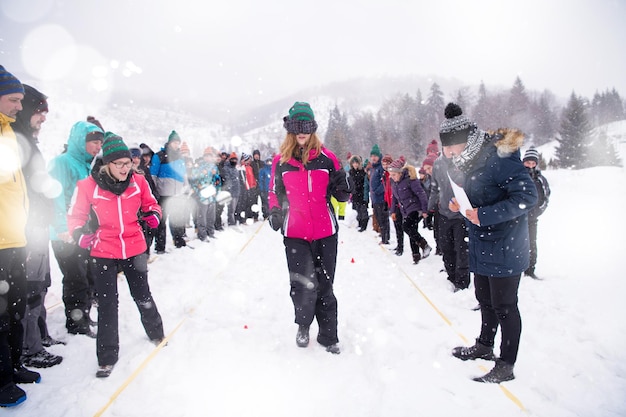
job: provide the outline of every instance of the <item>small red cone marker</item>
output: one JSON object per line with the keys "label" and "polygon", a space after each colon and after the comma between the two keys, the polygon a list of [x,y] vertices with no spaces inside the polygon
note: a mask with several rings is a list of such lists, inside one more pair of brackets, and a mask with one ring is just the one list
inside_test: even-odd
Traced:
{"label": "small red cone marker", "polygon": [[353,257],[351,260],[351,263],[355,263],[355,261]]}
{"label": "small red cone marker", "polygon": [[246,325],[244,325],[244,329],[248,329],[248,326]]}

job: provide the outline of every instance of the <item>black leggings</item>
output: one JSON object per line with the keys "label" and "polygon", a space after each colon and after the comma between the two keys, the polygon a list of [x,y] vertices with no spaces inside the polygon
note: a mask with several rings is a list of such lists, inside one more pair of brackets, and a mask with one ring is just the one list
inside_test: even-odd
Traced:
{"label": "black leggings", "polygon": [[522,326],[520,313],[518,309],[518,290],[521,274],[509,277],[489,277],[475,273],[474,278],[476,297],[480,305],[482,318],[481,331],[479,339],[480,343],[489,346],[493,346],[496,333],[499,325],[502,330],[500,350],[500,359],[509,364],[515,364],[517,356]]}

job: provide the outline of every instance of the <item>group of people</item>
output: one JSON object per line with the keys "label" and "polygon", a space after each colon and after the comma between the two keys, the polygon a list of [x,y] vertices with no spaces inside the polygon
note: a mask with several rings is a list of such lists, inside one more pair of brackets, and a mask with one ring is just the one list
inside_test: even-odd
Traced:
{"label": "group of people", "polygon": [[[370,203],[373,210],[373,226],[380,234],[381,244],[390,244],[390,217],[396,230],[396,255],[404,254],[404,234],[408,234],[414,264],[430,255],[432,249],[418,231],[420,221],[434,230],[438,253],[442,254],[448,278],[456,290],[469,287],[471,271],[482,318],[481,332],[474,346],[455,348],[451,354],[462,359],[495,359],[493,348],[497,327],[502,329],[501,353],[493,369],[477,381],[498,382],[512,379],[522,324],[517,305],[517,291],[522,273],[535,278],[537,217],[545,210],[551,190],[538,169],[539,155],[533,147],[526,152],[523,163],[519,156],[524,134],[511,128],[486,133],[464,116],[459,106],[449,103],[440,130],[441,153],[435,140],[429,144],[425,160],[419,169],[409,164],[403,156],[394,159],[374,145],[367,162],[351,154],[346,167],[318,138],[316,117],[308,103],[296,101],[282,121],[286,134],[277,155],[262,161],[258,151],[240,156],[208,147],[196,161],[191,158],[187,147],[176,131],[172,131],[162,149],[155,153],[145,144],[127,144],[121,136],[105,131],[93,116],[72,126],[65,151],[50,161],[48,168],[37,145],[39,132],[48,112],[47,97],[0,67],[0,123],[2,144],[8,163],[0,165],[0,289],[0,407],[20,404],[27,396],[18,384],[40,382],[40,374],[23,366],[42,367],[58,365],[63,359],[44,348],[61,342],[50,337],[46,325],[45,296],[50,283],[49,243],[63,275],[63,299],[68,333],[95,338],[98,363],[97,377],[108,377],[119,357],[117,273],[124,272],[148,339],[157,345],[164,341],[163,322],[149,288],[147,267],[153,240],[156,253],[165,253],[168,225],[175,247],[186,246],[186,225],[192,217],[198,240],[207,241],[223,228],[222,213],[225,209],[228,226],[263,219],[283,235],[295,318],[297,346],[307,347],[312,320],[318,323],[317,341],[332,354],[340,353],[334,283],[341,209],[350,199],[361,232],[368,228]],[[454,195],[453,183],[463,188],[472,207],[461,207]],[[42,184],[49,175],[59,186],[60,192],[53,196]],[[97,324],[89,318],[92,305],[98,308]]]}
{"label": "group of people", "polygon": [[[499,383],[513,379],[521,332],[521,319],[517,294],[522,274],[535,278],[537,217],[546,209],[550,193],[547,181],[538,169],[538,152],[532,147],[520,158],[524,135],[517,129],[502,129],[486,133],[465,116],[458,104],[448,103],[440,129],[441,154],[435,140],[429,144],[424,162],[419,170],[407,163],[404,157],[383,156],[377,144],[371,149],[369,164],[356,155],[349,155],[346,178],[334,154],[320,143],[313,111],[307,103],[297,101],[283,120],[287,134],[275,159],[270,182],[270,225],[283,233],[297,330],[295,343],[300,347],[308,347],[310,326],[315,318],[318,323],[317,341],[333,353],[340,353],[337,334],[337,301],[333,290],[338,222],[334,210],[333,198],[340,202],[351,198],[360,232],[367,229],[369,201],[373,210],[373,219],[381,237],[381,244],[390,244],[389,217],[394,222],[398,244],[396,254],[403,255],[403,234],[408,234],[414,263],[429,255],[432,249],[419,232],[419,223],[423,218],[425,227],[433,227],[438,253],[442,253],[446,271],[455,291],[469,288],[471,271],[474,275],[475,293],[481,313],[480,335],[472,347],[459,346],[452,350],[452,355],[463,360],[484,359],[496,361],[494,367],[484,375],[474,379],[479,382]],[[498,327],[502,332],[499,358],[492,352]]]}

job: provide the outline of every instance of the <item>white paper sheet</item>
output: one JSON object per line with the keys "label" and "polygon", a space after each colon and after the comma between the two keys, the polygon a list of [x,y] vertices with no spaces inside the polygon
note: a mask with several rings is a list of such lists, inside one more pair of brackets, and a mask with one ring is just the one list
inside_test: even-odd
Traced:
{"label": "white paper sheet", "polygon": [[457,185],[451,178],[448,173],[448,177],[455,197],[460,206],[460,213],[466,218],[466,210],[472,210],[473,208],[463,188]]}

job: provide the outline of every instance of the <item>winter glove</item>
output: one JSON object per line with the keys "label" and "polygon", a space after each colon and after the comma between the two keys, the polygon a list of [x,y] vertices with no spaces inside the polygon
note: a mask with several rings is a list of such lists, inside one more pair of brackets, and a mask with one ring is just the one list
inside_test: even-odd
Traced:
{"label": "winter glove", "polygon": [[160,220],[157,214],[153,212],[150,213],[145,215],[144,215],[143,219],[146,223],[148,227],[152,229],[156,229],[158,226],[160,222]]}
{"label": "winter glove", "polygon": [[84,249],[89,249],[92,245],[93,241],[94,241],[96,236],[94,232],[89,234],[81,234],[77,242],[80,247]]}
{"label": "winter glove", "polygon": [[277,231],[282,227],[284,219],[283,216],[282,211],[280,208],[274,207],[271,211],[269,218],[269,223],[273,230]]}

